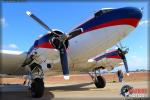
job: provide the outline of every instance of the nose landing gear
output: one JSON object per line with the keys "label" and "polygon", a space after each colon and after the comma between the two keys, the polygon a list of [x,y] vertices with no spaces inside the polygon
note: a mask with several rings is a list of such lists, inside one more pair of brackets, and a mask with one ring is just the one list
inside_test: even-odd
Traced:
{"label": "nose landing gear", "polygon": [[37,98],[42,97],[44,92],[44,84],[43,79],[37,78],[35,79],[34,79],[31,85],[31,93],[32,97]]}
{"label": "nose landing gear", "polygon": [[29,80],[28,87],[29,87],[31,92],[31,96],[34,98],[39,98],[43,96],[44,92],[44,85],[43,78],[44,76],[42,68],[39,64],[34,63],[32,64],[28,67],[28,72],[29,72],[28,76],[30,77]]}
{"label": "nose landing gear", "polygon": [[93,69],[91,73],[90,71],[89,74],[91,77],[94,83],[97,88],[104,88],[106,85],[106,81],[104,77],[100,75],[102,74],[101,73],[100,70],[105,68],[101,67],[97,67]]}

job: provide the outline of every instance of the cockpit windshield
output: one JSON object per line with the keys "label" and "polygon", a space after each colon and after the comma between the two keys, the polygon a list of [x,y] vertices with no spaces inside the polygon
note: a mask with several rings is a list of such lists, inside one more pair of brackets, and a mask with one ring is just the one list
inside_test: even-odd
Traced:
{"label": "cockpit windshield", "polygon": [[108,9],[104,8],[95,13],[95,17],[97,17],[109,12],[113,10],[112,8],[106,8]]}

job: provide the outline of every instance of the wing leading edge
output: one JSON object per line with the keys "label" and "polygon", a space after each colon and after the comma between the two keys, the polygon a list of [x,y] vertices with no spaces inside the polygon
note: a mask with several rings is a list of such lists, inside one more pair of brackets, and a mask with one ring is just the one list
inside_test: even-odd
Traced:
{"label": "wing leading edge", "polygon": [[11,74],[15,75],[18,74],[16,75],[20,74],[25,73],[25,69],[23,67],[20,71],[19,69],[22,67],[20,67],[22,63],[23,63],[26,58],[27,54],[26,52],[16,51],[6,50],[2,50],[0,51],[1,59],[1,65],[0,69],[1,67],[0,74],[9,74],[13,75]]}

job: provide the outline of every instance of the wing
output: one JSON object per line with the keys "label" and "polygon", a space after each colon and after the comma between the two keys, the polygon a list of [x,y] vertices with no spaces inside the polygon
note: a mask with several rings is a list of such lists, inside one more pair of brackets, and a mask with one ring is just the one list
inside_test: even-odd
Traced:
{"label": "wing", "polygon": [[106,53],[104,53],[95,57],[91,59],[89,59],[89,61],[87,62],[89,62],[96,66],[97,67],[102,67],[108,70],[109,70],[109,71],[114,69],[114,67],[117,67],[123,65],[122,63],[123,61],[120,55],[119,55],[117,50],[113,50],[113,51],[110,52],[110,51]]}
{"label": "wing", "polygon": [[28,53],[25,53],[18,51],[2,50],[0,51],[1,57],[1,67],[0,74],[7,74],[16,75],[25,73],[25,69],[21,67],[22,64],[26,58],[27,54]]}

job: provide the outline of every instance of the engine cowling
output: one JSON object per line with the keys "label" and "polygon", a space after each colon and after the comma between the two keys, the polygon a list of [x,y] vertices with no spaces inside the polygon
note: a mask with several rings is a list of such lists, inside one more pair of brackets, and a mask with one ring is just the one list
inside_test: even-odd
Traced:
{"label": "engine cowling", "polygon": [[[57,35],[53,33],[51,33],[51,36],[49,41],[50,41],[54,48],[59,49],[61,49],[62,45],[62,43],[60,43],[64,40],[61,40],[60,36],[61,37],[66,34],[64,34],[64,33],[58,30],[54,30],[54,32],[58,34],[59,35]],[[68,40],[65,40],[64,43],[66,50],[68,48],[69,44]]]}

